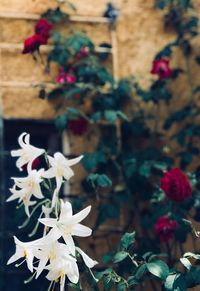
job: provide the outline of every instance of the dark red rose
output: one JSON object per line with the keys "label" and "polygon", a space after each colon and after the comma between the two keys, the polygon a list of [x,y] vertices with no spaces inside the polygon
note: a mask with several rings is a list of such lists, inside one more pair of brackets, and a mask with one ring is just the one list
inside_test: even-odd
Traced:
{"label": "dark red rose", "polygon": [[189,197],[191,197],[192,193],[192,189],[189,181],[183,172],[178,168],[175,168],[165,173],[161,180],[160,188],[161,186],[161,188],[165,193],[168,198],[176,202],[180,202]]}
{"label": "dark red rose", "polygon": [[39,49],[40,45],[48,43],[47,42],[47,41],[43,36],[36,34],[34,35],[33,35],[27,38],[24,42],[24,48],[22,52],[23,54],[30,53],[31,53]]}
{"label": "dark red rose", "polygon": [[88,127],[88,120],[82,116],[81,115],[78,119],[70,120],[68,126],[71,132],[72,130],[73,134],[78,135],[82,135],[87,131]]}
{"label": "dark red rose", "polygon": [[169,65],[169,60],[165,59],[162,59],[158,60],[154,60],[153,62],[153,66],[151,72],[151,74],[155,74],[158,75],[160,80],[163,80],[168,78],[171,77],[173,72]]}
{"label": "dark red rose", "polygon": [[81,59],[82,58],[84,58],[88,56],[89,54],[90,49],[89,48],[88,46],[83,46],[79,51],[77,54],[77,57]]}
{"label": "dark red rose", "polygon": [[[32,170],[37,168],[37,167],[40,163],[40,158],[36,158],[32,163],[32,167],[31,168]],[[25,164],[22,168],[24,171],[27,170],[27,164]]]}
{"label": "dark red rose", "polygon": [[155,224],[154,227],[155,234],[158,236],[161,242],[167,242],[170,240],[174,238],[174,231],[178,228],[178,224],[176,221],[172,220],[171,221],[167,215],[160,217]]}
{"label": "dark red rose", "polygon": [[50,32],[53,28],[53,24],[47,21],[47,20],[43,18],[39,20],[35,25],[35,33],[40,35],[47,39],[50,37]]}

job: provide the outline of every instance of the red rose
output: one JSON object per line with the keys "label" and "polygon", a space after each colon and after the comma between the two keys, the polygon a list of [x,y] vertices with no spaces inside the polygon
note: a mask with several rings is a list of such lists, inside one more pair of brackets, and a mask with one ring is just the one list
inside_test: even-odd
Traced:
{"label": "red rose", "polygon": [[172,76],[172,70],[169,66],[169,60],[165,59],[162,59],[158,60],[154,60],[153,62],[153,66],[151,72],[151,74],[155,74],[158,75],[160,80],[163,80],[168,78]]}
{"label": "red rose", "polygon": [[47,41],[43,36],[36,34],[35,35],[28,37],[24,42],[24,48],[22,52],[23,54],[30,53],[34,52],[34,51],[39,49],[40,45],[48,43],[47,42]]}
{"label": "red rose", "polygon": [[164,216],[160,217],[155,224],[154,227],[155,234],[158,236],[161,242],[167,242],[172,239],[174,238],[174,232],[177,228],[178,227],[178,223],[176,221],[172,220],[171,221],[167,215]]}
{"label": "red rose", "polygon": [[46,19],[43,18],[39,20],[35,25],[35,33],[40,35],[47,39],[50,37],[50,32],[53,28],[53,24],[49,23]]}
{"label": "red rose", "polygon": [[84,58],[88,56],[89,52],[89,47],[85,46],[83,46],[79,51],[77,54],[77,57],[81,59],[82,58]]}
{"label": "red rose", "polygon": [[175,168],[165,173],[161,180],[161,186],[160,184],[161,189],[165,192],[166,196],[170,199],[177,202],[180,202],[189,197],[191,197],[192,193],[192,189],[189,181],[185,175],[179,168]]}
{"label": "red rose", "polygon": [[78,135],[82,135],[87,131],[88,127],[88,120],[83,117],[84,116],[80,116],[78,119],[70,120],[68,124],[69,129],[74,133],[72,134]]}
{"label": "red rose", "polygon": [[[40,158],[35,158],[37,159],[33,160],[31,168],[32,170],[37,168],[37,167],[40,163]],[[27,165],[29,164],[25,164],[22,168],[24,171],[27,170]]]}

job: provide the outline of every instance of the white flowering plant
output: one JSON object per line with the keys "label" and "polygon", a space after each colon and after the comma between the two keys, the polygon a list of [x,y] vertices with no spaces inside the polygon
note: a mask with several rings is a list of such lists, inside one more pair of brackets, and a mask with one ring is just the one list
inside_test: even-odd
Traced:
{"label": "white flowering plant", "polygon": [[[19,137],[18,141],[21,149],[11,151],[11,155],[18,158],[16,162],[17,167],[21,172],[24,166],[27,170],[27,177],[13,177],[14,184],[10,191],[12,194],[6,201],[11,201],[18,199],[19,207],[24,207],[27,218],[21,227],[26,226],[36,211],[40,206],[41,212],[38,218],[38,222],[31,235],[36,234],[39,224],[44,226],[42,237],[33,241],[23,242],[14,236],[14,241],[16,245],[16,250],[6,264],[17,262],[16,266],[26,263],[28,268],[32,274],[28,281],[39,278],[40,274],[46,271],[46,277],[50,282],[49,290],[53,289],[58,282],[60,285],[60,291],[65,290],[66,278],[70,284],[80,285],[80,278],[78,265],[81,258],[95,280],[96,279],[90,269],[94,267],[97,263],[96,261],[91,259],[84,251],[77,246],[74,240],[74,236],[83,237],[89,237],[93,231],[89,228],[80,222],[87,217],[91,210],[91,206],[88,206],[74,215],[71,203],[60,198],[61,188],[63,183],[68,181],[74,174],[71,167],[79,162],[82,158],[82,156],[72,159],[68,159],[58,152],[51,156],[43,149],[37,148],[30,144],[30,135],[26,133],[22,133]],[[45,167],[40,169],[33,169],[34,160],[43,155],[46,162]]]}

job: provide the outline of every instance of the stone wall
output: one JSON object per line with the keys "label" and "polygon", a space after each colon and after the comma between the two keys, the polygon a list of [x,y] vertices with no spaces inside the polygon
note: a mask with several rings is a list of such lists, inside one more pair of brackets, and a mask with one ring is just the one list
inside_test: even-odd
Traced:
{"label": "stone wall", "polygon": [[[119,0],[115,2],[121,12],[121,16],[117,26],[119,73],[120,77],[124,77],[133,74],[146,82],[151,77],[150,73],[152,59],[157,51],[171,39],[173,39],[173,35],[164,33],[162,22],[162,14],[153,8],[153,0]],[[51,118],[54,114],[53,105],[43,100],[38,100],[38,88],[21,88],[15,84],[10,87],[3,87],[1,93],[3,100],[3,114],[5,118]],[[4,82],[12,81],[16,82],[38,82],[49,81],[55,78],[55,74],[54,70],[50,75],[44,75],[44,66],[39,62],[35,62],[30,55],[22,55],[20,49],[1,49],[1,71],[0,80]],[[0,18],[0,43],[14,43],[21,44],[25,38],[33,33],[33,29],[34,21],[31,20]],[[0,12],[41,14],[51,7],[52,8],[57,6],[58,2],[51,0],[39,1],[41,0],[0,0]],[[110,35],[106,24],[87,24],[73,23],[71,27],[61,28],[67,33],[71,28],[77,31],[84,29],[96,44],[105,41],[109,41]],[[77,9],[76,14],[90,16],[101,16],[104,12],[107,1],[87,0],[88,1],[75,0],[73,2]],[[96,1],[98,5],[93,5]]]}

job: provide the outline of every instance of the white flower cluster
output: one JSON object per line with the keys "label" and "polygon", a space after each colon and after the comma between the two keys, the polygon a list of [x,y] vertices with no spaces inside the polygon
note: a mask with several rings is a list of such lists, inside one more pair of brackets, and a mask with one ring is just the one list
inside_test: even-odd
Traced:
{"label": "white flower cluster", "polygon": [[[51,179],[55,179],[55,189],[51,189],[52,193],[51,207],[42,206],[42,213],[46,216],[37,220],[44,225],[44,236],[39,239],[25,243],[14,237],[16,248],[15,254],[9,259],[7,264],[10,264],[18,260],[23,258],[23,262],[26,261],[28,269],[33,272],[37,279],[44,269],[48,271],[47,278],[51,283],[60,281],[60,291],[64,290],[66,275],[72,283],[77,284],[79,280],[79,271],[77,263],[77,257],[81,256],[87,267],[90,269],[98,263],[93,260],[79,248],[74,244],[73,236],[86,237],[91,235],[92,231],[89,227],[85,226],[79,223],[90,213],[91,205],[77,213],[73,214],[72,206],[70,202],[59,199],[59,191],[64,180],[68,180],[75,174],[70,167],[81,161],[82,156],[74,159],[68,160],[60,153],[55,153],[54,157],[47,156],[44,149],[36,148],[30,144],[30,136],[24,132],[19,138],[19,142],[21,149],[12,151],[11,156],[19,157],[16,163],[17,167],[21,170],[26,164],[28,176],[21,178],[12,178],[14,181],[14,185],[10,190],[12,194],[7,201],[11,201],[17,199],[24,204],[26,214],[30,217],[29,207],[37,203],[37,201],[31,201],[32,196],[40,199],[45,198],[41,189],[41,184],[47,182]],[[32,169],[32,165],[35,159],[44,154],[46,155],[49,167],[47,170],[43,169],[38,170]],[[54,218],[50,217],[54,209],[56,209]],[[58,210],[58,204],[60,205]]]}

